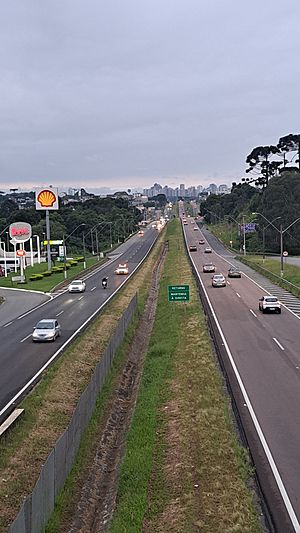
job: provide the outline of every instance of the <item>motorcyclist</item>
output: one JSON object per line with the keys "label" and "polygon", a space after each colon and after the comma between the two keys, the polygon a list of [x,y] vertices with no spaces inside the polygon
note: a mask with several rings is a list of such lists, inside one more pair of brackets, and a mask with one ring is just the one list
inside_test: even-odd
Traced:
{"label": "motorcyclist", "polygon": [[102,280],[102,287],[105,288],[107,287],[108,278],[107,277],[103,277]]}

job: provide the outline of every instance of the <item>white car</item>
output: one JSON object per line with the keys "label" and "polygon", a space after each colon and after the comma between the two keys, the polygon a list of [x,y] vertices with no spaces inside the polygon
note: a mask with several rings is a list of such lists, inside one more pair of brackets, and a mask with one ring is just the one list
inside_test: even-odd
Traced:
{"label": "white car", "polygon": [[263,312],[261,313],[271,312],[280,314],[281,312],[281,305],[277,298],[277,297],[270,295],[265,295],[259,299],[259,310]]}
{"label": "white car", "polygon": [[86,288],[85,282],[82,280],[73,280],[68,287],[68,289],[69,293],[84,292]]}
{"label": "white car", "polygon": [[55,341],[55,339],[61,335],[61,327],[56,319],[44,319],[40,320],[34,328],[32,335],[32,341],[37,342],[37,341],[44,342],[51,341]]}
{"label": "white car", "polygon": [[225,275],[219,274],[215,274],[212,279],[212,286],[215,287],[226,287],[226,280],[224,276]]}
{"label": "white car", "polygon": [[206,247],[204,251],[204,253],[212,253],[212,249],[210,247]]}
{"label": "white car", "polygon": [[116,274],[121,275],[127,275],[129,273],[129,269],[128,268],[127,263],[123,263],[125,264],[119,264],[116,270],[115,271]]}

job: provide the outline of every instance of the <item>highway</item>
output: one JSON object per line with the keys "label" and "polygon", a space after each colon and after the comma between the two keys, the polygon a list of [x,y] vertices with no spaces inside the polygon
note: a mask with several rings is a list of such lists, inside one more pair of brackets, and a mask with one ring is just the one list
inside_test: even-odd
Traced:
{"label": "highway", "polygon": [[[300,329],[299,316],[287,307],[282,307],[282,314],[262,314],[258,309],[258,299],[268,291],[258,282],[257,274],[236,261],[233,255],[220,244],[208,231],[194,230],[195,224],[188,218],[188,225],[183,225],[187,245],[194,244],[198,247],[196,252],[188,252],[198,273],[222,339],[222,343],[226,359],[225,366],[231,367],[232,384],[233,390],[237,390],[236,397],[240,413],[254,459],[258,461],[257,469],[277,530],[281,532],[300,531],[300,347]],[[211,284],[212,273],[202,273],[203,263],[212,262],[216,265],[216,273],[222,273],[227,279],[226,287],[213,288]],[[231,265],[238,266],[243,273],[241,278],[227,278],[228,269]],[[211,254],[204,253],[204,248],[209,245],[214,249]],[[199,245],[199,239],[205,239],[205,245]],[[266,282],[269,292],[271,283]],[[264,282],[261,275],[259,281]]]}
{"label": "highway", "polygon": [[[83,329],[113,295],[119,287],[125,283],[132,273],[141,263],[151,248],[158,235],[157,229],[145,228],[144,236],[135,235],[115,250],[111,255],[109,261],[91,273],[82,276],[86,283],[86,291],[82,293],[69,293],[65,290],[54,295],[52,299],[0,326],[0,417],[3,417],[10,405],[30,380],[53,358],[59,355],[79,330]],[[62,328],[62,334],[55,342],[47,343],[33,343],[31,337],[34,325],[42,318],[57,318]],[[118,263],[127,262],[129,269],[129,276],[116,275],[114,271]],[[101,285],[101,281],[104,276],[108,276],[108,288],[104,290]]]}

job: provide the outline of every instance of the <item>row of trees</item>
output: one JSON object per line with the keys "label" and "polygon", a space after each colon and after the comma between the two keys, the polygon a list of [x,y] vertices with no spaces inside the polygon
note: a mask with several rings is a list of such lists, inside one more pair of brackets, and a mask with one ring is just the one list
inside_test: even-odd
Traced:
{"label": "row of trees", "polygon": [[[243,215],[245,222],[255,222],[257,230],[254,234],[247,234],[247,249],[254,252],[262,251],[262,237],[264,231],[267,251],[271,253],[279,253],[280,248],[279,233],[259,215],[253,215],[254,212],[262,213],[269,221],[277,220],[273,223],[279,229],[281,223],[284,229],[300,216],[300,170],[286,167],[283,171],[270,180],[267,187],[257,188],[245,183],[233,186],[231,193],[227,195],[211,195],[200,204],[200,211],[208,223],[217,224],[227,222],[237,228],[237,222],[242,223]],[[290,254],[300,254],[300,221],[285,233],[284,245]]]}
{"label": "row of trees", "polygon": [[255,177],[249,178],[243,178],[243,180],[249,183],[253,182],[258,186],[265,188],[268,184],[270,178],[277,175],[284,170],[294,168],[300,170],[300,134],[290,134],[280,138],[277,145],[258,146],[252,150],[245,160],[248,165],[245,173],[250,173]]}
{"label": "row of trees", "polygon": [[[122,241],[132,232],[138,227],[138,223],[142,218],[140,211],[130,205],[128,200],[121,198],[108,198],[94,198],[81,203],[70,203],[65,206],[60,206],[59,210],[51,213],[50,218],[51,234],[51,238],[56,239],[62,239],[63,235],[68,236],[79,225],[84,223],[85,243],[88,250],[92,250],[94,236],[91,231],[93,227],[98,226],[98,235],[102,248],[109,244],[111,239],[114,242]],[[7,199],[5,196],[1,198],[0,207],[0,235],[3,231],[5,237],[5,228],[10,224],[16,221],[28,222],[32,225],[33,233],[38,235],[42,238],[45,237],[46,230],[45,223],[45,213],[37,210],[33,207],[27,209],[19,210],[18,205],[12,200]],[[76,250],[82,250],[82,230],[79,236],[76,231],[70,239],[70,245]]]}

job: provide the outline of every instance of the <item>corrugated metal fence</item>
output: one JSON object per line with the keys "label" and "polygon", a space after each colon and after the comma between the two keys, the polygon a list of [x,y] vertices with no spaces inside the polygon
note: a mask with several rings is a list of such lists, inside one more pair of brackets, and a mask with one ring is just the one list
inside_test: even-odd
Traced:
{"label": "corrugated metal fence", "polygon": [[56,497],[60,492],[71,469],[80,443],[81,437],[88,424],[94,409],[96,401],[110,368],[117,349],[120,345],[137,305],[137,295],[135,295],[123,315],[119,320],[115,331],[93,374],[91,380],[81,395],[70,422],[65,431],[58,440],[43,466],[38,480],[31,494],[25,500],[15,520],[9,529],[9,533],[38,533],[42,532],[53,511]]}

